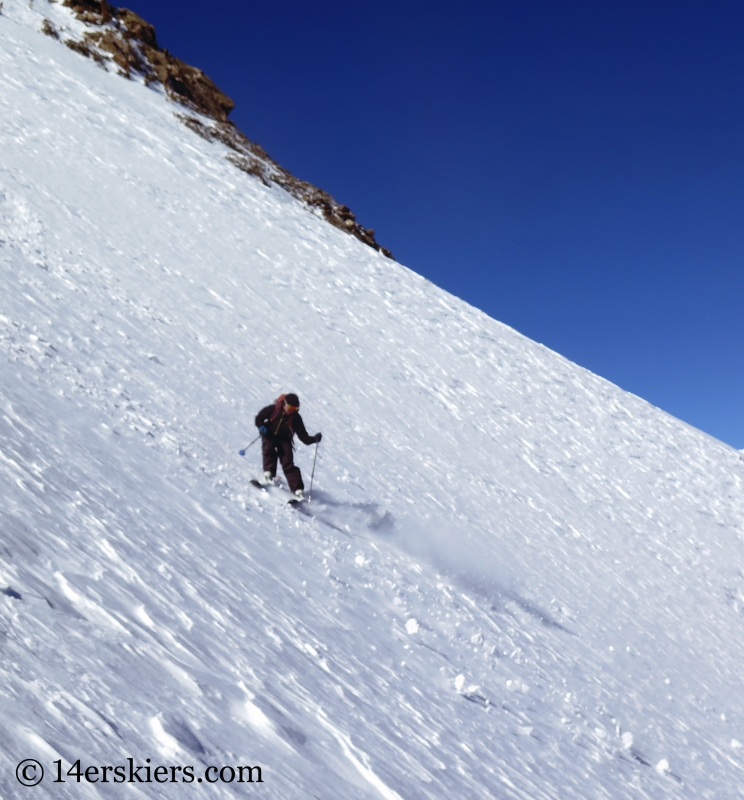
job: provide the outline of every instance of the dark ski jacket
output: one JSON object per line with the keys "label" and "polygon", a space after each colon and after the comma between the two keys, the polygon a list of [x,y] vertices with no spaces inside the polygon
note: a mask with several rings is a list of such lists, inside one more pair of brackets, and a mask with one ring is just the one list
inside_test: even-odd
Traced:
{"label": "dark ski jacket", "polygon": [[267,435],[270,439],[292,442],[294,433],[306,445],[310,445],[317,441],[315,437],[309,436],[304,425],[302,418],[298,412],[288,415],[284,410],[283,405],[277,408],[278,404],[274,403],[260,410],[254,419],[257,427],[265,426],[267,430]]}

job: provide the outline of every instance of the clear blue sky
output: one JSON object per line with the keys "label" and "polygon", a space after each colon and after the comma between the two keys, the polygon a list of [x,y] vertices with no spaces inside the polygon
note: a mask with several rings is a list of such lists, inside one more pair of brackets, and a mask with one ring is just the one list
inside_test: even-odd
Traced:
{"label": "clear blue sky", "polygon": [[334,194],[405,265],[532,338],[739,449],[744,447],[744,5],[737,1],[477,2],[279,3],[127,0],[127,5],[156,26],[160,45],[206,72],[237,104],[231,118],[288,170]]}

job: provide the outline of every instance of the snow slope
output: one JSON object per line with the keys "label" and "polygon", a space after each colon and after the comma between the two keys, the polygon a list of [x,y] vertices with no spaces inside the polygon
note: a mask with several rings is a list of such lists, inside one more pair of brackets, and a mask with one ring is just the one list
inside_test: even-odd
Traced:
{"label": "snow slope", "polygon": [[[40,32],[45,16],[62,29],[78,24],[60,4],[5,0],[0,20],[0,588],[0,792],[3,797],[230,797],[255,793],[266,798],[732,798],[744,796],[744,772],[742,462],[739,453],[532,342],[332,227],[274,185],[269,188],[225,162],[223,145],[203,141],[175,118],[176,107],[159,92],[105,70]],[[281,391],[298,392],[309,432],[322,431],[313,501],[304,515],[247,485],[260,466],[256,449],[236,455],[254,437],[253,414]],[[126,765],[128,757],[138,764],[191,766],[261,765],[263,783],[113,783],[52,782],[56,766]],[[16,782],[16,763],[37,758],[48,774],[34,790]],[[300,446],[297,461],[308,476],[314,450]]]}

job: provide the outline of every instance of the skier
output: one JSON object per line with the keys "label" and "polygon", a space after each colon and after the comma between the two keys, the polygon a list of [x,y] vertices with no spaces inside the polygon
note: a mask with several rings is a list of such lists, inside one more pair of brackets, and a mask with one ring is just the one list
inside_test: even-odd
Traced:
{"label": "skier", "polygon": [[304,486],[300,469],[293,463],[293,437],[295,433],[306,446],[322,441],[322,434],[318,433],[314,436],[309,436],[299,412],[300,403],[296,394],[290,393],[281,395],[275,402],[259,411],[255,419],[255,423],[262,438],[262,447],[264,482],[269,483],[275,480],[278,460],[280,462],[291,493],[299,500],[304,499]]}

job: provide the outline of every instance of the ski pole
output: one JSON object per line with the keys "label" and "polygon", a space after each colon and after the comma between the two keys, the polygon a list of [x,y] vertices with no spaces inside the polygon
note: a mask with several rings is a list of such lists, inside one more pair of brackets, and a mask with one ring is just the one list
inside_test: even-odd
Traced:
{"label": "ski pole", "polygon": [[261,436],[261,434],[259,434],[253,441],[244,448],[238,451],[240,456],[245,456],[246,452]]}
{"label": "ski pole", "polygon": [[314,457],[312,470],[311,477],[310,487],[308,495],[308,502],[310,502],[312,494],[312,490],[314,475],[317,456],[319,444],[317,441]]}

